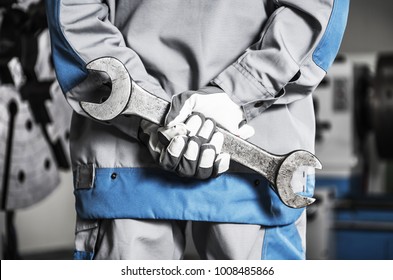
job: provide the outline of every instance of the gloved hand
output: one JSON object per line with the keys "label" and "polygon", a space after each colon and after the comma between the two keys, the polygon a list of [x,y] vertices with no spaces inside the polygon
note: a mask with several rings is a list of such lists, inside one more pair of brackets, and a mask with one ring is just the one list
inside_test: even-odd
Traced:
{"label": "gloved hand", "polygon": [[180,123],[184,123],[191,114],[195,112],[201,113],[207,118],[213,119],[218,125],[232,133],[244,139],[250,138],[255,132],[253,128],[246,124],[242,108],[231,100],[227,94],[220,88],[215,86],[208,86],[197,91],[187,91],[177,95],[172,98],[171,106],[166,118],[165,123],[167,127],[171,127]]}
{"label": "gloved hand", "polygon": [[139,137],[142,142],[146,144],[151,154],[155,160],[163,169],[175,172],[180,176],[185,177],[191,177],[201,179],[206,179],[211,177],[215,177],[228,170],[230,162],[230,157],[228,153],[221,153],[223,141],[223,135],[216,131],[215,124],[211,119],[205,119],[201,114],[193,114],[188,117],[184,123],[180,123],[171,127],[167,127],[163,128],[144,120],[141,123]]}

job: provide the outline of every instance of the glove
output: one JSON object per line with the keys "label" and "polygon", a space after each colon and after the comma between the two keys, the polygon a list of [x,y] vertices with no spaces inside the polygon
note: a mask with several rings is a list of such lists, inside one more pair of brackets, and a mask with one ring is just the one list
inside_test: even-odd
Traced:
{"label": "glove", "polygon": [[174,172],[183,177],[191,177],[199,179],[206,179],[217,176],[229,169],[230,159],[229,153],[221,153],[223,141],[223,135],[219,132],[217,132],[214,121],[210,119],[205,119],[203,115],[199,114],[191,114],[184,123],[180,123],[171,127],[167,127],[163,128],[144,120],[141,122],[139,139],[145,143],[154,159],[163,169]]}
{"label": "glove", "polygon": [[213,119],[218,125],[232,133],[244,139],[248,139],[255,133],[254,129],[246,123],[243,111],[240,106],[233,102],[223,90],[215,86],[209,86],[197,91],[187,91],[173,97],[172,99],[171,106],[165,121],[166,126],[171,127],[180,123],[184,123],[191,114],[195,112],[201,113],[207,118]]}

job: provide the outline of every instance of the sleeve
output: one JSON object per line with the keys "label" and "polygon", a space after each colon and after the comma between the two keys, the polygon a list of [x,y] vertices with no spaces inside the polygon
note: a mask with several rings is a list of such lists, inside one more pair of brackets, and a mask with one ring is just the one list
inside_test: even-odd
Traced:
{"label": "sleeve", "polygon": [[211,81],[221,87],[237,104],[241,105],[248,121],[256,117],[273,104],[287,104],[303,98],[312,93],[323,78],[338,52],[344,32],[349,11],[349,0],[272,0],[276,8],[269,18],[262,31],[258,41],[247,49],[233,64],[228,67]]}
{"label": "sleeve", "polygon": [[[107,56],[116,57],[125,65],[134,81],[154,94],[161,95],[165,94],[160,86],[147,72],[140,57],[130,48],[126,44],[121,33],[112,23],[113,19],[110,10],[114,8],[115,0],[86,0],[82,1],[72,0],[46,0],[46,6],[49,29],[51,35],[52,55],[58,81],[68,102],[77,113],[87,116],[79,105],[79,100],[97,102],[108,94],[110,88],[104,86],[107,79],[104,74],[92,76],[88,74],[85,68],[87,63],[97,58]],[[126,122],[123,117],[117,117],[109,123],[134,137],[137,132],[139,122],[137,118],[127,118]]]}

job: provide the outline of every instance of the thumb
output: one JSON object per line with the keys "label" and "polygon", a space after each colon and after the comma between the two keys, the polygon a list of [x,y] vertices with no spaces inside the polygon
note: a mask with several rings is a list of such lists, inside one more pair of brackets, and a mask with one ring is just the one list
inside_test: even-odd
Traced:
{"label": "thumb", "polygon": [[167,146],[174,137],[181,135],[187,135],[188,133],[188,131],[186,125],[182,123],[180,123],[170,127],[162,127],[158,128],[158,138],[161,143],[165,146]]}
{"label": "thumb", "polygon": [[170,106],[169,112],[167,114],[165,120],[165,125],[170,127],[175,125],[176,124],[185,122],[189,115],[192,113],[195,106],[195,98],[192,98],[194,92],[192,91],[187,91],[189,92],[184,92],[180,94],[173,96]]}

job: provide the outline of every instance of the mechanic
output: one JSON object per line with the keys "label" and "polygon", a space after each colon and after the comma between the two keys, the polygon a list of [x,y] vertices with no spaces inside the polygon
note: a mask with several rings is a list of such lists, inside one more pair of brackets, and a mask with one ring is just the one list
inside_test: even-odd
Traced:
{"label": "mechanic", "polygon": [[[214,130],[217,124],[272,153],[285,154],[297,149],[314,151],[315,118],[313,108],[312,93],[323,78],[338,52],[347,20],[350,0],[175,0],[171,1],[149,0],[140,1],[90,0],[51,0],[46,3],[52,43],[52,53],[58,80],[67,100],[74,110],[70,139],[77,215],[74,259],[182,259],[184,255],[186,224],[190,223],[194,243],[201,259],[305,259],[306,209],[292,209],[283,204],[263,177],[236,164],[229,165],[229,155],[221,152],[222,136]],[[117,58],[125,65],[131,77],[138,85],[154,94],[171,102],[171,108],[166,118],[166,127],[160,128],[136,117],[121,115],[108,122],[99,122],[88,117],[80,107],[79,101],[103,102],[110,92],[110,79],[103,73],[88,73],[85,67],[90,61],[107,56]],[[296,191],[312,197],[314,188],[314,171],[306,168],[295,173],[291,183]]]}

